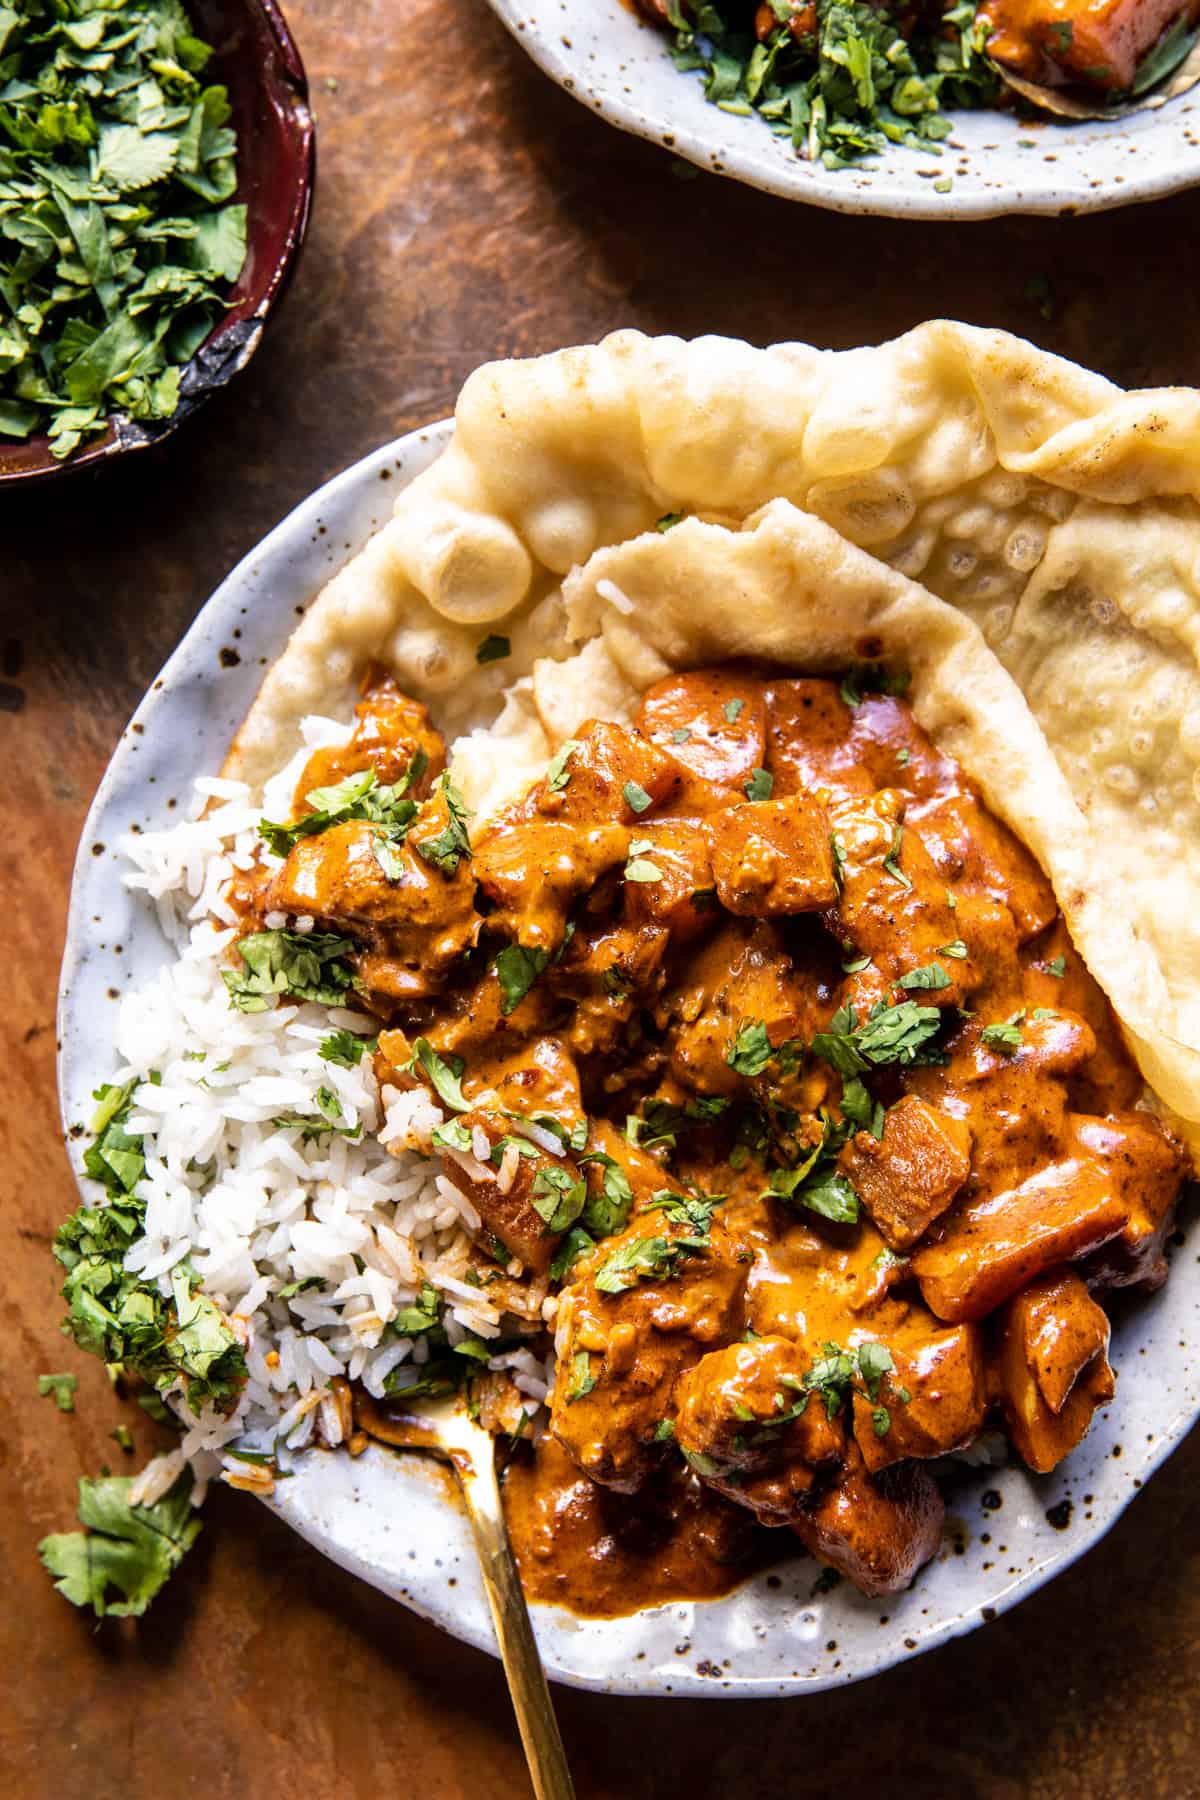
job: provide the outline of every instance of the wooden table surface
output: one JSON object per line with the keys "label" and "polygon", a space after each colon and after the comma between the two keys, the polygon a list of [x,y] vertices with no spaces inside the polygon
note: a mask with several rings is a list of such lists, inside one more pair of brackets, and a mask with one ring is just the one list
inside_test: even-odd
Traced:
{"label": "wooden table surface", "polygon": [[[146,1455],[154,1428],[112,1398],[103,1371],[61,1339],[50,1236],[75,1199],[60,1142],[54,1087],[54,1004],[72,858],[86,807],[128,714],[218,579],[305,493],[381,441],[448,412],[462,378],[479,362],[593,338],[616,326],[846,346],[878,340],[938,313],[1016,330],[1130,385],[1200,382],[1200,299],[1191,268],[1200,194],[1094,219],[915,225],[823,215],[675,165],[665,153],[618,134],[548,84],[478,0],[291,0],[319,119],[320,182],[311,236],[292,294],[251,370],[155,460],[0,503],[0,862],[8,937],[3,1169],[4,1284],[0,1408],[0,1670],[0,1791],[27,1800],[148,1800],[181,1795],[509,1800],[528,1791],[500,1670],[328,1565],[247,1499],[218,1491],[190,1563],[141,1624],[94,1626],[55,1595],[34,1554],[40,1535],[72,1524],[75,1477],[123,1459],[108,1435],[124,1416]],[[556,1691],[581,1800],[684,1796],[1096,1796],[1200,1795],[1193,1683],[1200,1670],[1200,1439],[1192,1438],[1098,1549],[1024,1606],[973,1636],[863,1686],[795,1702],[648,1702]],[[36,1394],[36,1372],[79,1369],[78,1412],[67,1418]],[[1048,318],[1026,290],[1049,281]],[[98,1074],[109,1021],[97,1020]]]}

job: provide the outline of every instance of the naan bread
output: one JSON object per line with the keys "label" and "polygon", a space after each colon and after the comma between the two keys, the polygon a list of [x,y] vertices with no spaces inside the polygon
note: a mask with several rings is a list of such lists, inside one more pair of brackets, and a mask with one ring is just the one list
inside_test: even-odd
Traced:
{"label": "naan bread", "polygon": [[[380,657],[454,735],[456,775],[483,814],[525,783],[586,717],[628,718],[642,689],[667,670],[747,654],[817,671],[866,657],[912,668],[917,719],[968,770],[1048,871],[1078,947],[1113,1002],[1149,1084],[1200,1144],[1200,393],[1185,388],[1133,393],[1005,334],[934,321],[882,347],[833,354],[794,344],[761,351],[729,339],[653,339],[623,331],[597,345],[479,369],[461,393],[450,448],[401,495],[394,518],[316,601],[267,681],[230,759],[238,774],[259,781],[291,754],[302,715],[348,708],[363,663]],[[509,660],[479,667],[474,649],[497,627],[513,640]]]}

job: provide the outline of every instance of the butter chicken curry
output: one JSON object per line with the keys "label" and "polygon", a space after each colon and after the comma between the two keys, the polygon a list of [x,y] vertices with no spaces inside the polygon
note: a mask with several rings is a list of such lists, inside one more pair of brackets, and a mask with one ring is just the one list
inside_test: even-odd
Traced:
{"label": "butter chicken curry", "polygon": [[[547,1425],[509,1461],[506,1495],[529,1591],[597,1615],[727,1589],[768,1544],[798,1541],[873,1596],[905,1587],[939,1547],[944,1505],[928,1465],[999,1424],[1030,1469],[1046,1473],[1074,1448],[1114,1389],[1105,1294],[1164,1281],[1164,1242],[1189,1159],[1152,1112],[1104,997],[1078,959],[1040,867],[915,724],[898,680],[861,668],[839,682],[728,666],[668,677],[646,692],[634,724],[587,723],[532,789],[472,834],[429,714],[385,678],[369,677],[349,744],[314,754],[301,780],[283,867],[256,870],[239,895],[250,931],[269,915],[305,916],[339,939],[365,1004],[383,1020],[375,1063],[384,1098],[422,1086],[434,1124],[424,1145],[478,1218],[470,1277],[504,1313],[510,1342],[553,1332],[558,1361]],[[486,1372],[487,1345],[396,1369],[391,1400],[357,1399],[359,1422],[383,1438],[406,1397],[471,1371],[470,1400],[498,1433],[525,1422],[506,1374]],[[356,785],[369,797],[355,817],[330,823],[321,808]]]}

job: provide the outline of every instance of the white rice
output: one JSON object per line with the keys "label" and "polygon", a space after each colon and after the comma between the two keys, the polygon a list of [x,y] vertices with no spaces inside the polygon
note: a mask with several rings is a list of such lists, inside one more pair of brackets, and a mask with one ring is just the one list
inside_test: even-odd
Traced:
{"label": "white rice", "polygon": [[[221,1452],[237,1438],[255,1447],[300,1449],[317,1435],[332,1446],[346,1435],[329,1383],[343,1375],[379,1398],[396,1370],[428,1360],[425,1340],[385,1335],[390,1321],[430,1282],[445,1300],[444,1322],[451,1344],[471,1334],[494,1341],[513,1326],[466,1278],[470,1236],[482,1223],[471,1199],[430,1160],[430,1135],[444,1115],[425,1090],[378,1089],[369,1057],[347,1069],[320,1056],[320,1043],[336,1028],[373,1036],[376,1022],[350,1010],[290,1004],[250,1015],[233,1008],[220,974],[238,921],[222,894],[229,880],[265,853],[257,828],[260,818],[289,818],[295,784],[311,750],[345,742],[349,726],[315,716],[301,724],[302,748],[258,796],[241,782],[212,778],[197,780],[194,815],[164,832],[131,834],[120,843],[132,866],[125,883],[144,892],[179,956],[152,981],[122,1000],[116,1033],[117,1083],[138,1079],[128,1129],[143,1136],[146,1168],[136,1194],[146,1202],[145,1234],[128,1251],[126,1265],[170,1295],[170,1272],[185,1256],[244,1341],[249,1379],[232,1416],[209,1409],[194,1418],[180,1391],[170,1397],[185,1429],[179,1451],[153,1460],[136,1480],[147,1502],[166,1492],[188,1459],[202,1488],[212,1476],[266,1491],[270,1474]],[[531,1413],[546,1397],[552,1367],[527,1348],[493,1357],[488,1367],[509,1367]],[[335,1094],[346,1128],[362,1127],[357,1139],[331,1132],[306,1140],[300,1126],[279,1121],[316,1116],[321,1087]],[[515,1155],[495,1171],[485,1133],[474,1133],[472,1151],[453,1157],[472,1180],[512,1185]],[[279,914],[266,925],[311,931],[314,921]],[[281,1301],[280,1288],[312,1279],[319,1283]]]}

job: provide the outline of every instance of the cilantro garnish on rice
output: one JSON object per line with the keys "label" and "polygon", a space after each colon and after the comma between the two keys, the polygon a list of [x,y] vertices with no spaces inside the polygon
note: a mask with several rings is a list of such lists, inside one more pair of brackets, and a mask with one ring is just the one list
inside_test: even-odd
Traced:
{"label": "cilantro garnish on rice", "polygon": [[62,1293],[69,1306],[64,1329],[81,1348],[135,1373],[161,1395],[182,1387],[193,1412],[210,1403],[224,1409],[234,1402],[247,1373],[242,1345],[222,1310],[198,1289],[198,1280],[186,1258],[172,1269],[170,1297],[164,1295],[157,1281],[147,1280],[125,1267],[125,1255],[144,1230],[146,1205],[133,1191],[145,1169],[142,1139],[127,1130],[136,1082],[120,1087],[105,1086],[96,1092],[99,1108],[92,1125],[97,1137],[84,1156],[85,1172],[107,1188],[106,1203],[81,1207],[65,1221],[56,1234],[53,1253],[66,1272]]}
{"label": "cilantro garnish on rice", "polygon": [[[798,154],[832,169],[850,166],[894,143],[935,154],[952,127],[943,108],[987,106],[998,92],[998,78],[983,51],[989,28],[977,20],[975,0],[965,0],[905,35],[891,12],[854,0],[819,0],[804,10],[786,0],[768,0],[778,23],[761,42],[755,32],[756,5],[745,0],[695,0],[685,12],[682,0],[668,0],[669,18],[677,33],[673,55],[677,68],[702,72],[707,99],[733,115],[757,112],[779,136],[789,137]],[[798,36],[793,24],[809,21],[813,28]]]}
{"label": "cilantro garnish on rice", "polygon": [[143,421],[169,418],[178,406],[182,370],[209,334],[246,259],[246,207],[229,203],[238,185],[227,89],[201,80],[212,49],[193,34],[180,0],[27,0],[18,9],[0,5],[0,436],[21,438],[47,430],[54,455],[61,458],[104,427],[113,411]]}

